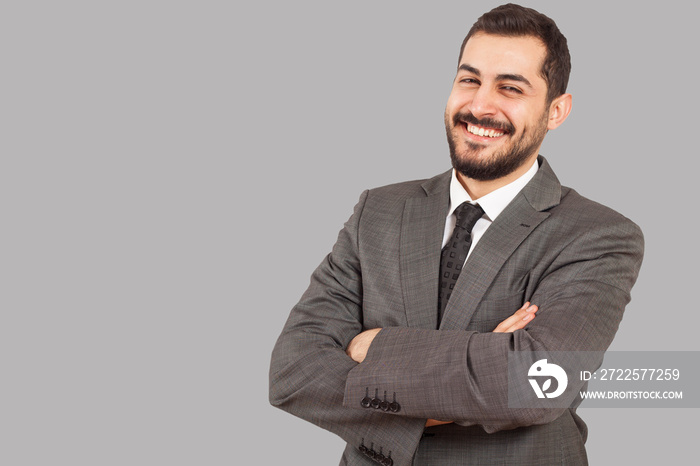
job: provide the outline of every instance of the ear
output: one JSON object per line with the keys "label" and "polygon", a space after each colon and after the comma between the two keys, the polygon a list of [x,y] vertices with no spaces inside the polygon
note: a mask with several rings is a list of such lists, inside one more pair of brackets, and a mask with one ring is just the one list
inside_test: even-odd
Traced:
{"label": "ear", "polygon": [[564,122],[570,113],[572,106],[572,94],[562,94],[562,95],[554,99],[550,105],[548,124],[547,129],[551,130],[556,128]]}

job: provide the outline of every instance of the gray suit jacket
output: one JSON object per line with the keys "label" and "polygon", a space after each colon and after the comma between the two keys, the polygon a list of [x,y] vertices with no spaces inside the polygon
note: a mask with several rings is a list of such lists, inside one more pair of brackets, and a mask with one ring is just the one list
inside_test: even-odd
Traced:
{"label": "gray suit jacket", "polygon": [[[575,411],[580,400],[572,399],[568,409],[512,409],[507,406],[507,356],[513,350],[605,351],[615,335],[642,260],[643,238],[640,229],[628,219],[561,186],[545,159],[539,157],[540,170],[491,225],[469,256],[438,328],[437,316],[439,256],[449,201],[450,171],[425,181],[413,181],[365,191],[332,250],[312,275],[310,286],[292,311],[273,352],[270,374],[270,403],[340,435],[348,444],[340,464],[357,465],[390,464],[586,465],[586,427]],[[539,305],[540,311],[527,328],[513,333],[491,333],[497,324],[527,301]],[[383,328],[373,342],[365,361],[358,365],[344,353],[349,341],[364,329]],[[363,408],[360,401],[366,396],[384,398],[386,392],[387,401],[400,403],[399,411]],[[455,420],[459,423],[424,429],[425,419]]]}

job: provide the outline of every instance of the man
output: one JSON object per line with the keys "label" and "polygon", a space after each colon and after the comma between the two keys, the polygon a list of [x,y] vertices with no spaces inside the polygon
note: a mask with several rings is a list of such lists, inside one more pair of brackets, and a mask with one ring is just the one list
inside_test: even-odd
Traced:
{"label": "man", "polygon": [[[515,351],[604,351],[613,340],[641,264],[643,241],[640,229],[626,218],[561,186],[545,158],[537,155],[546,133],[564,123],[573,102],[566,92],[570,63],[566,40],[551,19],[535,11],[510,4],[494,9],[477,20],[462,44],[457,74],[444,114],[453,170],[427,180],[403,183],[365,191],[333,249],[313,274],[310,286],[292,311],[274,350],[270,374],[270,402],[337,434],[348,442],[340,464],[431,465],[449,464],[570,465],[587,464],[585,449],[586,427],[575,411],[581,399],[569,394],[567,408],[512,409],[508,400],[508,356]],[[572,380],[572,394],[583,384]]]}

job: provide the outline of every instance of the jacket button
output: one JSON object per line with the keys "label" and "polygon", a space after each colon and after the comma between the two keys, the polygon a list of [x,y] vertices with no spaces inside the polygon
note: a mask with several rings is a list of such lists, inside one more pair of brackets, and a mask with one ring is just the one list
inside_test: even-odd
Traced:
{"label": "jacket button", "polygon": [[371,403],[371,399],[368,395],[368,388],[366,388],[366,392],[365,396],[361,401],[360,403],[363,408],[369,408],[369,407]]}
{"label": "jacket button", "polygon": [[394,413],[399,412],[401,407],[400,408],[400,404],[396,401],[396,394],[394,391],[393,398],[393,402],[389,404],[389,410]]}
{"label": "jacket button", "polygon": [[367,450],[366,454],[368,457],[373,459],[374,458],[376,453],[375,452],[373,449],[373,443],[371,447],[371,448]]}
{"label": "jacket button", "polygon": [[380,409],[385,412],[389,410],[389,406],[390,404],[387,400],[387,393],[388,392],[384,391],[384,398],[381,402],[379,406]]}
{"label": "jacket button", "polygon": [[364,438],[362,438],[361,444],[359,447],[359,451],[364,454],[366,455],[368,450],[366,446],[364,444]]}
{"label": "jacket button", "polygon": [[384,465],[382,466],[393,466],[393,461],[391,457],[391,451],[389,451],[389,455],[387,456],[382,464]]}
{"label": "jacket button", "polygon": [[378,398],[378,389],[375,389],[375,394],[371,401],[371,407],[375,409],[378,409],[380,405],[380,401]]}

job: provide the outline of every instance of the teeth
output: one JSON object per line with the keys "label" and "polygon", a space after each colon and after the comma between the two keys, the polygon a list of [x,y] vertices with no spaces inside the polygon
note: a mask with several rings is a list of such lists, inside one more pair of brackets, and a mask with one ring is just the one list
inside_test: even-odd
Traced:
{"label": "teeth", "polygon": [[471,133],[480,136],[491,137],[491,138],[495,137],[499,137],[503,135],[503,132],[498,132],[493,129],[489,130],[470,125],[467,125],[467,130]]}

